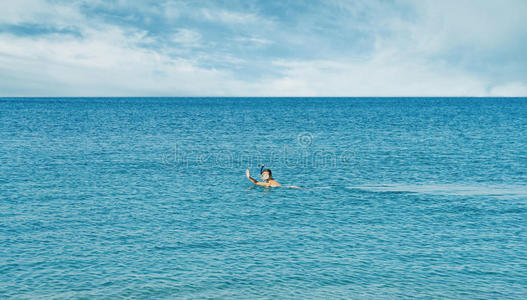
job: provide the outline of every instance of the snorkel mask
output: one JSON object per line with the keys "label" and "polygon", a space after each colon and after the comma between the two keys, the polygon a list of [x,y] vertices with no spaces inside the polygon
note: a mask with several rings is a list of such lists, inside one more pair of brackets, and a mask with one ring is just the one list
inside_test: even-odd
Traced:
{"label": "snorkel mask", "polygon": [[[260,170],[260,175],[263,180],[267,180],[271,178],[271,171],[268,169],[264,169],[264,165],[262,163]],[[267,171],[266,179],[265,177],[264,179],[263,173],[266,172]]]}

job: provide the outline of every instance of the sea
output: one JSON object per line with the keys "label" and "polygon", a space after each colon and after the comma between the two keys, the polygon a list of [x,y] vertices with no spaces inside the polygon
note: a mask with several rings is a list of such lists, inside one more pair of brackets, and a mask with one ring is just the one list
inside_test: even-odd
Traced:
{"label": "sea", "polygon": [[[527,299],[527,98],[0,98],[0,298],[22,299],[473,299]],[[246,168],[257,181],[262,163],[284,187],[269,188],[253,185],[245,176]]]}

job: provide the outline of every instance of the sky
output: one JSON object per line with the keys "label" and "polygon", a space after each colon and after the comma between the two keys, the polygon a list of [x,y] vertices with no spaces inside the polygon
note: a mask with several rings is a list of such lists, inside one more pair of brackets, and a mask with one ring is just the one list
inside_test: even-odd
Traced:
{"label": "sky", "polygon": [[402,96],[527,96],[527,0],[300,0],[296,1],[250,0],[202,1],[198,0],[114,1],[92,0],[0,0],[0,96],[95,96]]}

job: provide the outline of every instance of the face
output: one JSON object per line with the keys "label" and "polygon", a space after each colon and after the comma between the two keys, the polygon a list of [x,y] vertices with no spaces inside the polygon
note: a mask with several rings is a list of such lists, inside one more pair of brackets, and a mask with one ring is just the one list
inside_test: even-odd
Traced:
{"label": "face", "polygon": [[261,175],[261,177],[263,180],[267,180],[271,177],[270,176],[268,171],[264,171]]}

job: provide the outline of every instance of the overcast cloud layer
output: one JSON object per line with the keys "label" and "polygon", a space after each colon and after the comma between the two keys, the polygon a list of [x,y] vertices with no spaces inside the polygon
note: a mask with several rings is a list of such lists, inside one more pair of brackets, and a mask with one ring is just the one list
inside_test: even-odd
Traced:
{"label": "overcast cloud layer", "polygon": [[0,0],[0,96],[527,96],[527,0],[443,0],[439,1],[411,0],[376,1],[369,0],[255,1],[123,1]]}

